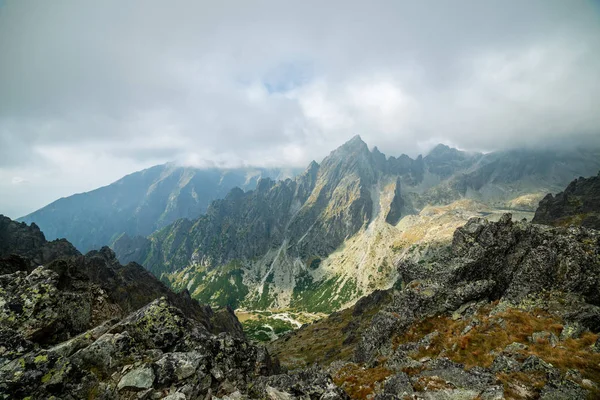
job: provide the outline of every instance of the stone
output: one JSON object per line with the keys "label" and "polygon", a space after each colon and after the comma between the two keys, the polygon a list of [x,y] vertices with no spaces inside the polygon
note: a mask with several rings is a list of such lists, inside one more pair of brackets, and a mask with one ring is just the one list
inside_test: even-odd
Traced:
{"label": "stone", "polygon": [[493,361],[490,369],[495,373],[503,372],[504,373],[516,372],[520,370],[521,365],[518,361],[511,357],[503,355],[498,355]]}
{"label": "stone", "polygon": [[171,394],[163,398],[163,400],[186,400],[187,398],[185,395],[185,394],[178,392]]}
{"label": "stone", "polygon": [[599,353],[600,351],[600,336],[596,341],[592,347],[592,351],[596,353]]}
{"label": "stone", "polygon": [[203,358],[199,352],[191,351],[193,352],[176,352],[164,354],[162,358],[156,362],[157,377],[157,381],[161,383],[169,383],[173,381],[178,381],[183,380],[193,375],[198,368]]}
{"label": "stone", "polygon": [[407,374],[402,372],[394,375],[386,379],[384,383],[384,393],[386,394],[395,395],[399,397],[408,396],[412,395],[414,391],[409,378]]}
{"label": "stone", "polygon": [[561,381],[553,380],[544,386],[541,392],[540,400],[586,400],[588,397],[588,392],[575,383],[569,380],[563,380]]}
{"label": "stone", "polygon": [[121,378],[117,387],[119,390],[126,389],[135,389],[133,390],[147,389],[152,387],[155,377],[155,375],[152,368],[148,366],[142,366],[144,367],[137,368],[129,372]]}
{"label": "stone", "polygon": [[545,342],[549,343],[552,347],[556,347],[558,343],[558,338],[554,333],[546,331],[542,331],[538,332],[534,332],[531,337],[528,338],[529,342],[534,343]]}
{"label": "stone", "polygon": [[481,400],[502,400],[505,398],[504,395],[504,387],[501,385],[494,385],[496,386],[491,386],[485,389],[479,396]]}
{"label": "stone", "polygon": [[529,347],[524,344],[516,342],[513,342],[505,347],[503,351],[506,353],[512,354],[521,352],[528,349],[528,348]]}
{"label": "stone", "polygon": [[555,368],[552,364],[546,362],[542,359],[534,355],[531,355],[525,359],[521,367],[521,371],[540,371],[545,373],[547,377],[553,379],[557,379],[561,374],[559,370]]}
{"label": "stone", "polygon": [[419,394],[419,398],[425,400],[476,400],[481,392],[473,390],[457,389],[443,389],[436,391],[430,391],[424,392]]}
{"label": "stone", "polygon": [[274,400],[291,400],[294,398],[291,394],[284,392],[278,390],[270,386],[266,386],[266,392],[268,396],[269,399]]}

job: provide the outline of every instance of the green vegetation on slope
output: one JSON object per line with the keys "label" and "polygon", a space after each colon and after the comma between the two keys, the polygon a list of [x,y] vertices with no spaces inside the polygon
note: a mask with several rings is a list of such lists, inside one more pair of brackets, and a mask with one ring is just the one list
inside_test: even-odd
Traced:
{"label": "green vegetation on slope", "polygon": [[176,274],[166,275],[170,285],[174,290],[179,291],[186,289],[190,292],[191,296],[201,303],[206,303],[214,306],[223,307],[228,305],[234,309],[238,307],[240,303],[248,294],[248,289],[243,282],[243,271],[239,262],[232,262],[224,266],[210,270],[203,267],[196,267],[192,269],[187,269]]}

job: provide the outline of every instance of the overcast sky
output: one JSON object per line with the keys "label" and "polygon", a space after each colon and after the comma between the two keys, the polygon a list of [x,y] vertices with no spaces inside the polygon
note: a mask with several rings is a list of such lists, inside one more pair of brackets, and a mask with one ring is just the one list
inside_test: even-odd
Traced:
{"label": "overcast sky", "polygon": [[416,155],[441,142],[471,150],[488,150],[562,142],[598,143],[600,136],[600,3],[573,0],[461,1],[293,1],[55,0],[0,0],[0,212],[16,218],[61,197],[110,183],[128,173],[169,160],[196,166],[214,165],[303,166],[313,159],[319,160],[356,133],[388,155]]}

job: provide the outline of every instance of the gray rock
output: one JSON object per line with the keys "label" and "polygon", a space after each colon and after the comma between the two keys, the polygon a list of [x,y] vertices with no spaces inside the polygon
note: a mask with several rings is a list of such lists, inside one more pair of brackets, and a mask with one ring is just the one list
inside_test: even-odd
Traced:
{"label": "gray rock", "polygon": [[394,315],[390,313],[381,311],[375,315],[371,324],[361,338],[354,357],[357,362],[366,362],[372,359],[377,354],[381,354],[383,349],[384,351],[391,350],[391,343],[389,343],[389,339],[396,326],[399,324],[398,318]]}
{"label": "gray rock", "polygon": [[563,341],[567,339],[576,339],[580,337],[582,333],[586,332],[586,328],[579,323],[575,322],[576,323],[569,323],[565,324],[562,331],[561,330],[560,339]]}
{"label": "gray rock", "polygon": [[185,395],[185,394],[178,392],[171,394],[163,398],[163,400],[186,400],[187,398]]}
{"label": "gray rock", "polygon": [[450,368],[428,370],[421,372],[420,376],[436,376],[450,383],[458,388],[467,389],[481,392],[483,390],[492,384],[495,380],[494,376],[490,373],[482,371],[478,373],[474,373],[470,371],[466,371],[461,368],[455,367],[448,367]]}
{"label": "gray rock", "polygon": [[474,400],[478,398],[480,392],[475,390],[459,389],[442,389],[444,390],[423,392],[418,394],[418,399],[429,400]]}
{"label": "gray rock", "polygon": [[513,354],[521,352],[528,349],[528,348],[529,347],[524,344],[516,342],[513,342],[505,347],[503,351],[509,354]]}
{"label": "gray rock", "polygon": [[503,355],[498,355],[494,360],[490,368],[495,374],[501,372],[506,373],[519,371],[521,365],[518,361],[511,357]]}
{"label": "gray rock", "polygon": [[397,348],[395,352],[390,357],[386,362],[386,367],[398,372],[400,372],[406,368],[414,368],[416,369],[421,367],[422,363],[408,356],[404,350]]}
{"label": "gray rock", "polygon": [[120,380],[117,386],[119,390],[126,389],[133,389],[138,390],[151,388],[155,379],[155,375],[153,369],[149,366],[142,366],[144,367],[137,368],[129,372],[124,376]]}
{"label": "gray rock", "polygon": [[544,342],[544,341],[549,343],[552,347],[556,347],[558,343],[558,338],[554,333],[546,331],[543,331],[539,332],[534,332],[531,337],[527,339],[532,343]]}
{"label": "gray rock", "polygon": [[[254,388],[252,393],[250,393],[250,397],[255,398],[263,398],[268,395],[267,390],[269,387],[279,392],[286,394],[292,394],[298,398],[307,399],[320,399],[343,400],[348,399],[347,394],[342,390],[336,386],[330,376],[319,369],[314,367],[304,369],[290,372],[286,374],[282,374],[265,377],[260,377],[254,381]],[[278,395],[278,393],[271,391],[274,395]]]}
{"label": "gray rock", "polygon": [[588,397],[588,392],[575,383],[569,380],[555,381],[550,381],[542,390],[540,400],[586,400]]}
{"label": "gray rock", "polygon": [[542,359],[534,355],[531,355],[525,359],[521,367],[521,371],[539,371],[544,372],[549,379],[558,379],[561,375],[560,371],[551,364],[546,362]]}
{"label": "gray rock", "polygon": [[399,373],[388,378],[384,383],[384,393],[399,396],[399,397],[412,395],[414,391],[409,379],[408,375],[404,373]]}
{"label": "gray rock", "polygon": [[178,381],[185,379],[193,375],[197,370],[200,364],[203,360],[203,356],[199,352],[193,351],[184,353],[180,352],[166,353],[161,359],[156,362],[157,381],[161,383],[170,383],[174,378]]}
{"label": "gray rock", "polygon": [[284,392],[278,390],[270,386],[266,386],[266,392],[269,399],[274,400],[291,400],[294,398],[291,394]]}
{"label": "gray rock", "polygon": [[479,396],[481,400],[502,400],[505,398],[504,395],[504,389],[502,385],[494,385],[496,386],[491,386],[485,389]]}

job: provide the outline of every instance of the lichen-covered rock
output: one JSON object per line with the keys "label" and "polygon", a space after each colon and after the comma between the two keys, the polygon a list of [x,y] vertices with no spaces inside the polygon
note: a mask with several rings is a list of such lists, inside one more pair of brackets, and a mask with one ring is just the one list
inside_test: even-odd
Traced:
{"label": "lichen-covered rock", "polygon": [[512,357],[504,355],[498,355],[494,360],[490,368],[491,372],[498,373],[500,372],[505,373],[516,372],[520,370],[521,364],[516,360]]}
{"label": "lichen-covered rock", "polygon": [[547,342],[553,347],[555,347],[558,343],[558,337],[552,332],[545,331],[541,331],[539,332],[534,332],[531,337],[528,338],[529,341],[533,343],[538,343],[543,341]]}
{"label": "lichen-covered rock", "polygon": [[320,399],[341,400],[349,399],[348,395],[341,389],[335,385],[330,375],[317,368],[307,368],[305,369],[291,372],[286,374],[274,375],[260,378],[256,381],[255,385],[250,394],[251,397],[256,398],[292,399],[297,398],[316,400]]}
{"label": "lichen-covered rock", "polygon": [[130,371],[121,378],[117,386],[118,390],[125,389],[132,389],[137,390],[148,389],[152,387],[154,382],[155,377],[154,372],[149,366],[144,366]]}
{"label": "lichen-covered rock", "polygon": [[[568,339],[589,338],[585,332],[600,332],[600,232],[583,228],[551,228],[520,222],[513,222],[510,215],[505,215],[497,222],[476,218],[455,231],[452,245],[441,260],[418,263],[403,262],[398,266],[404,285],[393,294],[392,300],[377,313],[368,328],[364,330],[354,354],[355,361],[371,366],[380,364],[393,371],[410,371],[417,398],[503,398],[504,391],[498,380],[501,376],[508,391],[521,393],[523,397],[534,396],[541,386],[547,383],[544,396],[562,396],[563,392],[582,393],[583,379],[558,387],[556,383],[566,379],[563,372],[536,354],[541,346],[563,350],[573,342],[563,342]],[[494,350],[481,355],[483,365],[468,368],[444,359],[446,352],[468,359],[480,350],[476,347],[466,348],[471,341],[486,341],[486,335],[501,335],[510,318],[522,318],[524,312],[535,322],[551,316],[565,322],[561,334],[560,325],[549,323],[540,329],[540,324],[511,344],[502,338]],[[434,324],[437,316],[457,324],[453,331],[445,331],[443,326]],[[519,376],[531,376],[534,383],[514,383],[509,380]],[[418,357],[425,355],[418,363],[407,355]],[[455,335],[460,339],[452,341],[447,335]],[[481,323],[486,325],[485,331],[478,330]],[[591,355],[595,348],[586,344]],[[444,341],[454,342],[453,346],[446,346]],[[488,341],[493,345],[495,339],[491,336]],[[580,361],[586,356],[573,356]],[[393,340],[403,338],[400,343]]]}
{"label": "lichen-covered rock", "polygon": [[408,396],[412,395],[414,391],[409,378],[407,374],[402,372],[392,376],[385,381],[384,386],[384,394],[394,395],[401,398],[404,396]]}
{"label": "lichen-covered rock", "polygon": [[600,237],[598,232],[581,228],[559,229],[552,229],[522,222],[513,222],[508,214],[497,223],[492,223],[478,218],[472,219],[462,228],[457,229],[454,235],[452,251],[454,255],[449,272],[450,283],[471,282],[483,279],[489,279],[495,282],[491,295],[518,302],[529,294],[552,289],[582,294],[590,304],[600,304],[600,262],[597,257]]}
{"label": "lichen-covered rock", "polygon": [[[346,394],[334,385],[329,375],[317,369],[297,372],[292,375],[272,375],[280,372],[279,365],[264,348],[258,348],[246,340],[239,322],[230,307],[215,312],[207,306],[201,306],[186,293],[174,294],[140,266],[135,264],[121,266],[110,249],[103,248],[83,256],[66,254],[43,266],[34,267],[35,261],[20,256],[30,254],[8,239],[1,251],[16,251],[17,255],[2,259],[0,274],[0,399],[16,398],[113,399],[188,399],[203,398],[244,399],[291,391],[293,399],[299,396],[323,399],[344,399]],[[32,245],[44,248],[46,241],[35,228],[21,224],[8,224],[8,229],[0,230],[0,237],[13,228],[33,235]]]}
{"label": "lichen-covered rock", "polygon": [[275,365],[263,351],[259,360],[257,349],[241,338],[224,333],[214,335],[200,322],[188,319],[181,311],[171,305],[166,298],[157,300],[110,326],[102,325],[68,341],[45,350],[34,350],[0,366],[0,395],[14,393],[23,396],[44,397],[51,393],[58,393],[75,398],[86,398],[97,392],[112,393],[113,397],[130,398],[129,393],[147,391],[169,392],[179,391],[193,398],[222,390],[246,392],[250,383],[261,373],[273,373],[265,365]]}
{"label": "lichen-covered rock", "polygon": [[574,382],[569,380],[559,380],[557,381],[552,381],[543,387],[541,394],[540,400],[584,400],[588,398],[589,392],[578,385]]}
{"label": "lichen-covered rock", "polygon": [[579,225],[590,228],[600,229],[600,172],[598,176],[587,178],[580,177],[571,182],[565,190],[555,196],[549,194],[541,200],[532,222],[557,226]]}
{"label": "lichen-covered rock", "polygon": [[473,368],[466,372],[463,365],[453,362],[445,358],[439,358],[427,364],[426,370],[422,372],[419,376],[438,377],[451,384],[455,387],[469,390],[482,391],[495,382],[494,376],[488,371]]}
{"label": "lichen-covered rock", "polygon": [[95,321],[94,313],[106,312],[110,306],[105,293],[97,286],[86,284],[63,288],[64,283],[58,273],[41,266],[30,272],[20,271],[0,276],[0,330],[7,329],[17,330],[26,340],[34,342],[51,344],[66,340],[71,336],[89,329]]}

